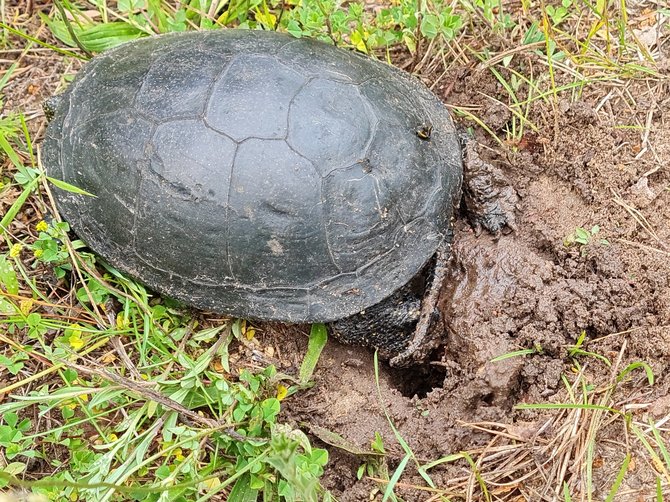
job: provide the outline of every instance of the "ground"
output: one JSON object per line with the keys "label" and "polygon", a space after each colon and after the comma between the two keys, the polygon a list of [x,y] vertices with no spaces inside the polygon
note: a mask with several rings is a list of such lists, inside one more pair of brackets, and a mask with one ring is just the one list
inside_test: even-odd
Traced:
{"label": "ground", "polygon": [[[670,105],[670,40],[668,24],[653,25],[658,36],[648,39],[648,5],[630,5],[630,18],[649,53],[640,55],[638,63],[607,73],[596,61],[555,63],[554,68],[536,51],[492,35],[488,61],[448,52],[447,61],[411,58],[405,51],[391,54],[396,64],[415,71],[453,111],[457,122],[474,133],[480,162],[490,165],[517,193],[515,229],[498,237],[474,231],[464,210],[458,215],[448,277],[439,296],[443,322],[439,329],[441,344],[424,366],[396,370],[380,361],[378,375],[371,350],[328,342],[313,374],[314,386],[282,401],[281,419],[307,432],[313,442],[331,453],[322,482],[339,501],[380,500],[391,473],[407,462],[394,493],[404,500],[507,500],[511,501],[600,500],[634,501],[661,500],[670,496],[668,444],[670,344]],[[72,62],[35,53],[24,54],[7,90],[6,108],[24,112],[37,143],[45,127],[38,105],[59,87]],[[244,366],[271,361],[283,372],[296,374],[306,349],[308,328],[256,323],[255,338],[232,349],[230,364]],[[14,222],[15,233],[34,218],[31,205]],[[531,76],[530,85],[521,84],[510,100],[510,83],[519,75]],[[387,455],[378,458],[370,448],[378,432]],[[4,192],[1,204],[3,215],[19,193]],[[431,489],[417,467],[430,463]],[[538,99],[539,87],[553,79],[548,92]],[[592,63],[594,70],[583,79],[577,74]],[[12,382],[8,374],[0,373],[0,383]],[[579,46],[565,48],[578,58]]]}

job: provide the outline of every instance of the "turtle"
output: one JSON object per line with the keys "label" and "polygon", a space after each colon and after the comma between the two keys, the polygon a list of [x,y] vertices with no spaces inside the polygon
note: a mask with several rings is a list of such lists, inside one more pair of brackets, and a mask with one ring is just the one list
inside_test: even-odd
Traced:
{"label": "turtle", "polygon": [[377,347],[393,366],[406,366],[420,361],[432,346],[427,335],[439,314],[434,305],[450,251],[452,222],[461,197],[463,166],[459,136],[446,106],[419,80],[386,63],[315,40],[268,31],[228,30],[176,33],[137,39],[100,54],[85,64],[66,91],[50,102],[51,118],[41,149],[46,173],[91,193],[92,197],[54,187],[57,209],[78,236],[105,261],[159,293],[194,307],[240,318],[289,323],[328,323],[334,336],[345,343]]}

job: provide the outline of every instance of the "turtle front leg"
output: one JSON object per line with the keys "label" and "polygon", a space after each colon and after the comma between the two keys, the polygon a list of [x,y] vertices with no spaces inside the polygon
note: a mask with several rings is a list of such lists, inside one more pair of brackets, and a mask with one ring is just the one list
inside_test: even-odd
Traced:
{"label": "turtle front leg", "polygon": [[516,220],[515,211],[520,198],[501,170],[481,158],[477,149],[477,141],[468,137],[461,136],[464,159],[464,171],[463,198],[469,219],[477,235],[481,233],[482,227],[497,237],[507,228],[512,231],[516,229]]}

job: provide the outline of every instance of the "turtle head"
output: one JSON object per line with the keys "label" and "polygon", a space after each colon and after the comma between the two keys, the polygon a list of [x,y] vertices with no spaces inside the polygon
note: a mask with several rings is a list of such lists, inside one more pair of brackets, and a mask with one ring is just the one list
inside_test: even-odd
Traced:
{"label": "turtle head", "polygon": [[56,111],[63,99],[63,96],[59,94],[49,98],[43,102],[42,107],[48,123],[54,118]]}

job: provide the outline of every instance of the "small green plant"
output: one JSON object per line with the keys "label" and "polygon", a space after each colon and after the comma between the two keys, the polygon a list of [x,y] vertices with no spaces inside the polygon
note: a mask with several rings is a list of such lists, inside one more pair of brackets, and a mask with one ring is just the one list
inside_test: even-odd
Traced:
{"label": "small green plant", "polygon": [[[239,493],[257,496],[286,501],[314,500],[327,495],[318,482],[328,458],[326,450],[312,448],[305,434],[278,421],[280,385],[288,377],[279,375],[272,365],[257,373],[242,369],[236,379],[216,370],[227,355],[221,343],[202,349],[203,340],[215,341],[223,327],[203,329],[193,334],[199,345],[176,354],[174,363],[183,370],[172,378],[170,373],[161,379],[156,393],[146,394],[121,377],[102,372],[110,381],[89,382],[82,367],[64,361],[74,352],[84,352],[95,347],[91,340],[109,335],[85,323],[65,325],[50,323],[38,312],[7,319],[19,329],[34,329],[32,337],[40,343],[47,331],[59,327],[64,334],[42,349],[41,354],[61,363],[62,388],[43,388],[0,405],[4,424],[0,426],[0,443],[9,459],[16,463],[14,471],[0,473],[1,482],[13,482],[25,467],[26,458],[39,458],[61,471],[46,483],[36,483],[33,488],[56,497],[77,495],[87,500],[113,500],[116,492],[136,500],[193,500],[198,492],[212,496],[226,489]],[[20,415],[35,406],[41,414],[58,412],[62,426],[26,435],[32,427],[30,419],[19,419]],[[91,450],[89,441],[80,437],[83,424],[91,424],[98,433],[98,448]],[[43,453],[48,444],[67,446],[66,465],[61,458],[50,458]],[[156,360],[141,370],[145,374],[162,371],[164,364],[155,367]],[[211,420],[188,411],[194,409],[208,410]],[[129,313],[133,320],[122,324],[133,325],[141,313],[132,309]],[[124,420],[110,420],[122,408],[126,410]],[[1,364],[19,364],[21,357],[15,357]],[[164,357],[174,352],[173,348],[156,354]],[[182,423],[183,413],[188,413],[190,425]],[[215,449],[211,451],[203,447],[208,440]]]}
{"label": "small green plant", "polygon": [[[319,496],[323,491],[317,480],[323,473],[323,468],[328,460],[327,450],[311,448],[307,436],[300,431],[292,429],[286,425],[277,425],[272,428],[270,444],[270,450],[267,456],[267,463],[276,469],[283,479],[279,479],[277,494],[289,502],[304,500],[318,500]],[[263,495],[272,496],[271,491]],[[265,487],[265,483],[257,488]]]}
{"label": "small green plant", "polygon": [[516,24],[510,13],[505,10],[505,3],[500,0],[460,0],[463,5],[469,10],[478,14],[484,19],[493,30],[500,32],[512,29]]}
{"label": "small green plant", "polygon": [[386,455],[386,451],[384,447],[382,436],[377,432],[375,432],[375,437],[371,442],[371,450],[374,452],[379,453],[380,456],[372,456],[360,465],[357,471],[357,479],[361,479],[366,475],[370,477],[380,477],[388,479],[388,471],[383,456]]}
{"label": "small green plant", "polygon": [[18,414],[10,412],[3,416],[4,425],[0,425],[0,444],[4,449],[6,455],[9,460],[13,460],[20,455],[24,457],[29,456],[35,456],[26,448],[31,442],[24,440],[24,434],[31,429],[31,421],[28,419],[19,420]]}
{"label": "small green plant", "polygon": [[606,239],[598,239],[597,235],[600,231],[600,227],[596,225],[590,228],[590,230],[582,227],[577,227],[574,232],[565,237],[563,241],[564,246],[569,247],[575,245],[580,245],[582,254],[585,255],[587,251],[587,246],[596,244],[607,246],[611,243]]}
{"label": "small green plant", "polygon": [[[579,363],[579,358],[583,357],[587,357],[599,360],[609,368],[613,368],[613,362],[605,356],[596,352],[588,351],[583,348],[586,343],[587,334],[585,330],[582,330],[575,343],[568,347],[568,355],[572,360],[578,370],[581,367]],[[641,369],[645,372],[649,385],[653,385],[655,380],[652,369],[648,363],[641,361],[636,361],[629,364],[617,374],[614,380],[615,384],[622,382],[632,371]]]}
{"label": "small green plant", "polygon": [[160,3],[149,0],[127,0],[119,2],[112,21],[112,13],[106,3],[91,2],[90,7],[98,11],[93,17],[90,9],[78,7],[69,2],[64,2],[58,16],[43,16],[43,20],[59,40],[71,47],[78,47],[89,54],[103,51],[127,41],[152,34],[199,29],[203,30],[227,27],[286,31],[296,37],[311,37],[339,45],[350,46],[367,53],[379,49],[387,49],[397,44],[404,44],[411,52],[415,52],[422,39],[430,41],[437,39],[453,40],[463,25],[462,19],[447,2],[440,0],[429,3],[418,0],[402,0],[373,12],[366,8],[363,2],[344,3],[335,0],[301,1],[260,0],[221,2],[206,0],[182,3],[175,9],[166,9]]}
{"label": "small green plant", "polygon": [[557,6],[549,5],[545,6],[545,10],[551,21],[554,26],[558,26],[560,24],[568,17],[570,13],[570,9],[573,5],[573,0],[562,0],[561,4]]}
{"label": "small green plant", "polygon": [[568,356],[574,360],[581,356],[592,357],[599,360],[604,363],[607,367],[611,367],[612,365],[611,361],[606,357],[600,354],[594,352],[586,351],[583,347],[586,341],[587,334],[585,330],[582,330],[575,343],[568,347]]}
{"label": "small green plant", "polygon": [[12,375],[17,375],[21,370],[24,366],[24,362],[29,359],[28,355],[24,353],[18,352],[14,352],[10,357],[0,354],[0,365],[4,366]]}
{"label": "small green plant", "polygon": [[20,253],[20,247],[13,247],[7,255],[0,255],[0,313],[14,313],[14,306],[10,301],[3,297],[3,293],[15,296],[19,294],[19,284],[17,275],[11,259]]}
{"label": "small green plant", "polygon": [[57,278],[62,278],[71,268],[69,261],[69,253],[63,241],[65,235],[69,230],[69,225],[64,222],[53,222],[50,225],[43,220],[36,225],[36,229],[39,233],[37,238],[32,245],[32,251],[36,261],[33,266],[37,266],[38,262],[51,265]]}

